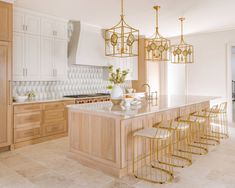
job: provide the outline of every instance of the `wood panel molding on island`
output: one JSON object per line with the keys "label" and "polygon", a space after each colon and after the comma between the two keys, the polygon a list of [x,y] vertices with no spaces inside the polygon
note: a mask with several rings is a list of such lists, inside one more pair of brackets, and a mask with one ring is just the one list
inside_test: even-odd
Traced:
{"label": "wood panel molding on island", "polygon": [[187,105],[157,112],[151,112],[141,115],[125,119],[121,116],[116,115],[116,116],[105,113],[90,111],[88,109],[78,108],[69,108],[69,126],[70,152],[70,157],[75,159],[85,165],[102,171],[113,176],[120,177],[127,175],[132,169],[132,155],[133,133],[141,129],[151,127],[155,124],[167,120],[172,120],[183,115],[188,115],[194,112],[208,108],[209,108],[211,102],[207,101],[205,102],[201,102],[197,104]]}

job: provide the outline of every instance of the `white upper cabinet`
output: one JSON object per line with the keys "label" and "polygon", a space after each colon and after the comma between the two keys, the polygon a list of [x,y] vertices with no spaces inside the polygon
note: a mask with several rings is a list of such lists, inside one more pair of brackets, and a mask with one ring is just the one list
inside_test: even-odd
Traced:
{"label": "white upper cabinet", "polygon": [[25,50],[24,54],[25,68],[25,80],[31,81],[35,81],[40,80],[40,38],[39,36],[31,35],[26,35],[24,40],[25,40],[24,48]]}
{"label": "white upper cabinet", "polygon": [[66,79],[67,75],[67,64],[63,63],[66,62],[67,62],[67,41],[59,39],[55,39],[54,44],[54,65],[55,75],[57,79],[58,80],[62,80]]}
{"label": "white upper cabinet", "polygon": [[53,37],[61,39],[67,40],[67,22],[59,21],[53,19],[47,18],[42,18],[41,25],[41,32],[42,36]]}
{"label": "white upper cabinet", "polygon": [[59,39],[63,39],[67,40],[68,34],[67,35],[68,29],[67,23],[59,21],[56,21],[54,25],[54,33],[55,37]]}
{"label": "white upper cabinet", "polygon": [[68,61],[67,60],[67,41],[65,40],[58,39],[54,39],[50,37],[42,37],[41,42],[41,47],[42,45],[41,52],[41,70],[43,70],[41,74],[42,78],[42,80],[65,80],[67,77],[67,63],[63,63]]}
{"label": "white upper cabinet", "polygon": [[22,11],[14,10],[13,15],[13,23],[14,21],[13,27],[13,31],[16,32],[23,33],[25,28],[24,21],[24,13]]}
{"label": "white upper cabinet", "polygon": [[40,37],[35,35],[31,35],[20,33],[14,33],[13,38],[13,80],[16,81],[33,81],[40,80]]}
{"label": "white upper cabinet", "polygon": [[24,35],[21,33],[14,33],[13,38],[13,72],[13,80],[20,80],[18,81],[24,80],[25,73],[24,54]]}
{"label": "white upper cabinet", "polygon": [[14,32],[25,33],[35,35],[40,35],[40,17],[37,15],[32,14],[21,10],[22,9],[14,9],[13,16],[14,14],[14,19],[13,30]]}
{"label": "white upper cabinet", "polygon": [[40,18],[41,17],[30,14],[26,14],[25,17],[25,30],[27,31],[25,31],[27,34],[40,35]]}
{"label": "white upper cabinet", "polygon": [[67,66],[68,62],[67,53],[68,44],[67,37],[67,23],[65,22],[47,18],[42,18],[41,25],[42,26],[41,33],[41,41],[42,45],[41,52],[41,61],[42,67],[41,65],[42,74],[45,75],[41,78],[44,80],[63,80],[67,78]]}
{"label": "white upper cabinet", "polygon": [[54,37],[53,33],[54,29],[54,24],[52,19],[46,18],[42,18],[41,23],[41,35],[43,36],[50,37]]}
{"label": "white upper cabinet", "polygon": [[49,80],[53,80],[55,75],[55,73],[53,69],[53,50],[54,42],[53,38],[47,37],[42,37],[41,40],[41,66],[43,71],[41,71],[41,73],[42,79]]}
{"label": "white upper cabinet", "polygon": [[13,81],[46,81],[67,79],[67,65],[68,61],[67,56],[67,48],[68,44],[67,37],[67,21],[59,19],[19,8],[14,8],[14,17],[13,58]]}

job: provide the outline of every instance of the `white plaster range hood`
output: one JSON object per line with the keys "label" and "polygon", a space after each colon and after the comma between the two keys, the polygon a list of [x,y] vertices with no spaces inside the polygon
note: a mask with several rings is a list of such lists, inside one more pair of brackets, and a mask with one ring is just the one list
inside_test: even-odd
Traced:
{"label": "white plaster range hood", "polygon": [[103,36],[103,32],[102,28],[77,21],[70,21],[70,27],[69,31],[70,35],[70,38],[68,46],[68,54],[69,64],[81,65],[102,66],[107,66],[107,59],[105,56],[105,44]]}

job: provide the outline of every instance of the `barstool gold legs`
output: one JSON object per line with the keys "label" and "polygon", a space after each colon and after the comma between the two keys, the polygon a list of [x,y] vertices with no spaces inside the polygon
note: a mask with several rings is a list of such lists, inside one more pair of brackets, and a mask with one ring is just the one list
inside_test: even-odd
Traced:
{"label": "barstool gold legs", "polygon": [[179,150],[182,152],[190,153],[196,155],[204,155],[208,153],[208,145],[203,143],[201,138],[202,134],[203,136],[205,131],[204,128],[204,124],[202,123],[206,120],[203,118],[202,118],[191,116],[187,116],[189,117],[184,117],[178,118],[178,121],[188,123],[190,126],[189,138],[188,143],[189,143],[188,145],[190,149],[188,150]]}
{"label": "barstool gold legs", "polygon": [[144,180],[155,183],[159,183],[161,184],[172,181],[174,177],[173,171],[173,167],[179,167],[183,168],[192,164],[192,154],[199,155],[203,155],[208,153],[208,145],[216,145],[220,143],[220,139],[228,138],[227,114],[226,113],[227,103],[222,103],[219,107],[215,106],[207,110],[194,113],[186,117],[177,118],[177,120],[165,122],[157,124],[152,128],[146,128],[136,132],[133,135],[133,159],[132,170],[135,177]]}
{"label": "barstool gold legs", "polygon": [[[189,128],[190,128],[189,124],[185,122],[171,121],[166,122],[168,123],[164,123],[157,125],[160,129],[161,128],[168,130],[172,133],[172,138],[171,136],[172,142],[171,140],[172,146],[172,152],[171,159],[172,157],[171,163],[167,163],[167,165],[170,165],[174,167],[178,167],[183,168],[191,165],[192,163],[192,155],[191,153],[181,152],[184,150],[190,151],[189,142],[190,132]],[[164,164],[165,163],[160,161],[160,163]]]}
{"label": "barstool gold legs", "polygon": [[213,129],[212,128],[212,133],[214,134],[221,139],[225,139],[229,137],[228,125],[227,118],[227,102],[223,102],[225,103],[222,103],[218,106],[217,106],[216,110],[212,111],[213,107],[212,109],[210,109],[214,115],[213,119],[212,120],[211,125]]}
{"label": "barstool gold legs", "polygon": [[[167,130],[155,128],[147,128],[134,133],[133,138],[133,173],[135,177],[141,179],[152,182],[162,184],[173,180],[173,167],[166,164],[172,161],[170,157],[172,152],[171,143],[171,133]],[[166,163],[165,165],[159,161]]]}

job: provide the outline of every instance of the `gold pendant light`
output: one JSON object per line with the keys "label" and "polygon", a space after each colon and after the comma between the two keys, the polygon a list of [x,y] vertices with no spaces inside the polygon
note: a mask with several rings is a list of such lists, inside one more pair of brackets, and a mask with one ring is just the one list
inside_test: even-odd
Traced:
{"label": "gold pendant light", "polygon": [[158,17],[160,6],[155,6],[154,8],[156,11],[156,32],[152,38],[147,38],[145,41],[145,59],[149,61],[167,62],[170,61],[171,56],[170,53],[170,40],[167,39],[161,36],[159,32],[158,19]]}
{"label": "gold pendant light", "polygon": [[181,21],[181,40],[179,45],[173,45],[171,46],[172,56],[172,63],[179,64],[186,64],[193,63],[194,61],[194,50],[193,46],[186,43],[185,44],[183,33],[183,23],[185,20],[186,19],[182,17],[178,19]]}
{"label": "gold pendant light", "polygon": [[138,56],[138,46],[139,34],[139,30],[133,28],[126,23],[124,19],[123,6],[123,0],[121,0],[121,19],[118,24],[113,27],[109,29],[105,30],[105,52],[106,56],[117,57],[129,57]]}

